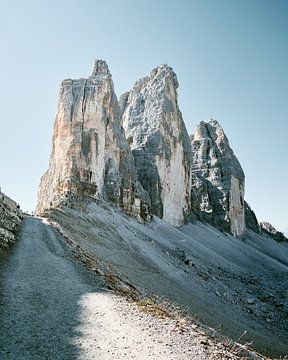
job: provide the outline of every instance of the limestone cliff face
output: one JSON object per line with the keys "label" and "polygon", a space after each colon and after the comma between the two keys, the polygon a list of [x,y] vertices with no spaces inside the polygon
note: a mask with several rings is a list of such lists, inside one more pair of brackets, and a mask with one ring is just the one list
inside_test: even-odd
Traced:
{"label": "limestone cliff face", "polygon": [[230,147],[229,142],[223,130],[216,120],[212,120],[208,122],[201,122],[197,127],[195,132],[191,137],[191,141],[193,152],[192,179],[192,193],[191,197],[194,208],[199,219],[209,222],[219,228],[230,232],[236,236],[241,236],[246,230],[245,217],[244,192],[245,188],[244,181],[244,174],[240,164]]}
{"label": "limestone cliff face", "polygon": [[175,226],[182,225],[190,212],[191,170],[191,145],[181,113],[178,107],[177,94],[178,82],[175,74],[171,68],[166,65],[161,65],[152,71],[150,75],[138,81],[132,90],[121,97],[120,102],[122,109],[122,122],[128,142],[132,150],[139,180],[144,188],[150,195],[152,213],[162,218],[169,223]]}
{"label": "limestone cliff face", "polygon": [[37,212],[42,213],[47,209],[83,196],[89,196],[117,204],[127,212],[145,219],[149,211],[149,198],[137,180],[133,157],[121,126],[121,114],[117,98],[115,94],[111,75],[106,62],[101,60],[96,60],[91,75],[88,79],[70,80],[64,80],[61,85],[57,113],[54,126],[53,147],[48,170],[41,179],[38,194]]}
{"label": "limestone cliff face", "polygon": [[16,234],[20,224],[21,220],[21,214],[17,207],[17,203],[0,191],[0,252],[4,249],[9,248],[16,238]]}
{"label": "limestone cliff face", "polygon": [[126,212],[144,220],[149,218],[151,213],[158,216],[174,226],[180,226],[188,220],[196,217],[236,236],[241,236],[247,228],[259,233],[260,229],[255,215],[244,199],[244,173],[230,146],[224,131],[216,121],[202,122],[198,125],[194,134],[189,138],[178,105],[177,94],[178,82],[175,74],[169,66],[161,65],[153,70],[150,75],[138,81],[132,90],[122,95],[119,102],[115,94],[111,74],[105,61],[96,60],[91,75],[88,79],[64,80],[61,85],[53,138],[53,146],[48,170],[41,179],[38,194],[37,213],[42,214],[45,210],[62,204],[73,205],[80,203],[83,198],[99,199],[119,206]]}

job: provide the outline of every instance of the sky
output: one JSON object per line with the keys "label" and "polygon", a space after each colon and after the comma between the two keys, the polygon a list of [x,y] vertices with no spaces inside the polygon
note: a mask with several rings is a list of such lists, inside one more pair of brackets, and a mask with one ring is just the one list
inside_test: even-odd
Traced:
{"label": "sky", "polygon": [[117,96],[130,89],[138,79],[149,74],[152,69],[163,62],[170,65],[176,73],[180,85],[178,91],[180,108],[189,133],[193,132],[197,123],[210,118],[216,119],[223,127],[246,175],[246,200],[256,213],[258,220],[270,221],[280,231],[288,232],[288,141],[288,1],[284,0],[121,0],[100,1],[96,0],[0,0],[0,73],[1,77],[0,96],[1,111],[0,116],[0,184],[2,191],[20,203],[22,209],[30,211],[35,208],[37,190],[40,178],[47,168],[51,149],[51,139],[60,82],[66,78],[89,77],[94,59],[106,59],[112,74]]}

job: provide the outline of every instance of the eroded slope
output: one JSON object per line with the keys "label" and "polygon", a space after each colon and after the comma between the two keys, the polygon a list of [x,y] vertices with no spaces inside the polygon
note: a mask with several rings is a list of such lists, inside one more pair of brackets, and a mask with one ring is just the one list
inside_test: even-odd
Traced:
{"label": "eroded slope", "polygon": [[102,271],[108,271],[120,277],[143,293],[154,293],[172,300],[184,307],[189,307],[191,313],[197,316],[207,324],[236,339],[247,330],[245,338],[253,341],[253,346],[260,352],[275,356],[286,354],[288,350],[285,340],[288,336],[287,327],[287,297],[288,249],[287,244],[280,244],[268,237],[258,235],[249,231],[246,237],[241,240],[200,223],[186,225],[178,230],[156,217],[150,224],[143,225],[110,207],[89,203],[86,208],[79,211],[66,208],[49,212],[48,216],[67,238],[94,257]]}

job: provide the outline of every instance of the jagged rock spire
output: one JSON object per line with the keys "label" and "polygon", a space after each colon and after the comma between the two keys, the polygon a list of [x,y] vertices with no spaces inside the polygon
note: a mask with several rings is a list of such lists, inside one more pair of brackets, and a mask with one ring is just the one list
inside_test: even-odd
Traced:
{"label": "jagged rock spire", "polygon": [[64,80],[61,85],[58,108],[54,126],[53,147],[48,170],[41,179],[38,193],[37,212],[42,213],[50,207],[56,207],[60,204],[69,204],[87,197],[107,201],[119,206],[125,211],[142,219],[146,218],[149,206],[149,197],[138,182],[133,157],[121,126],[121,114],[117,98],[114,91],[113,82],[106,62],[102,60],[96,60],[93,67],[92,76],[87,79]]}
{"label": "jagged rock spire", "polygon": [[192,177],[192,201],[194,208],[198,206],[198,216],[202,219],[225,231],[228,231],[237,236],[241,236],[245,231],[245,205],[244,200],[245,180],[244,173],[240,164],[229,144],[229,141],[222,128],[216,120],[211,119],[208,123],[203,121],[196,127],[195,133],[191,135],[191,139],[193,154]]}
{"label": "jagged rock spire", "polygon": [[191,181],[190,177],[191,157],[191,146],[184,122],[178,107],[177,96],[178,81],[172,68],[164,63],[151,71],[150,75],[138,81],[130,92],[123,95],[120,101],[123,113],[122,122],[126,137],[133,153],[139,181],[150,196],[152,212],[174,226],[182,226],[190,212],[190,195]]}
{"label": "jagged rock spire", "polygon": [[127,212],[142,217],[149,216],[149,211],[175,226],[180,226],[194,214],[199,214],[198,218],[209,222],[221,229],[239,236],[245,232],[245,210],[248,218],[248,228],[257,229],[258,223],[244,200],[244,173],[230,146],[224,131],[216,120],[200,123],[190,141],[178,106],[177,93],[178,83],[177,78],[172,68],[164,63],[151,71],[150,75],[136,82],[132,90],[124,94],[120,100],[120,106],[114,91],[113,81],[107,63],[103,60],[95,60],[91,75],[88,79],[64,80],[61,85],[57,114],[54,127],[53,146],[49,168],[42,178],[39,188],[37,210],[40,214],[46,209],[80,196],[87,195],[111,202],[122,207]]}
{"label": "jagged rock spire", "polygon": [[96,59],[93,64],[93,66],[91,76],[92,77],[100,76],[111,75],[107,64],[106,61],[102,60],[101,60]]}

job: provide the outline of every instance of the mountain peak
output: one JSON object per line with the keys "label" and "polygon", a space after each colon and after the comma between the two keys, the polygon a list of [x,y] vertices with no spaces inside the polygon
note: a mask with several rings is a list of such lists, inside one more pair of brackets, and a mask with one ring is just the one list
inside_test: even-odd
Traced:
{"label": "mountain peak", "polygon": [[179,85],[178,82],[177,77],[173,69],[169,65],[165,64],[160,64],[160,65],[153,69],[150,73],[150,79],[158,77],[159,78],[165,78],[169,77],[173,79],[176,90],[177,89]]}
{"label": "mountain peak", "polygon": [[100,76],[111,75],[107,64],[105,60],[95,59],[97,60],[94,60],[91,76],[92,77]]}

